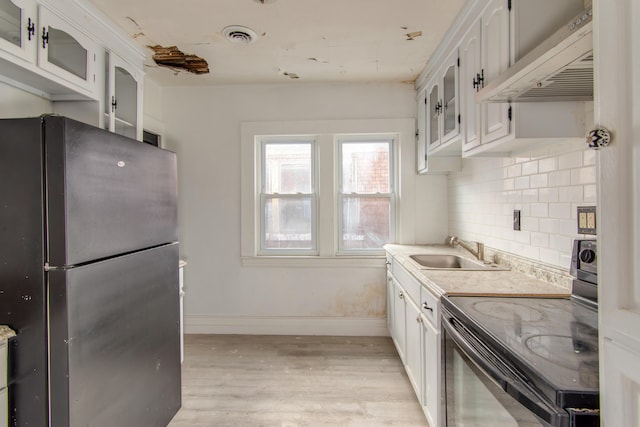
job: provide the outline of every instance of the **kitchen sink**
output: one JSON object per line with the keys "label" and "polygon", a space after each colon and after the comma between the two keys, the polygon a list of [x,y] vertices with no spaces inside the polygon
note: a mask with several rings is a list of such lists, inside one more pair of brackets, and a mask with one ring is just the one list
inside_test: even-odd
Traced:
{"label": "kitchen sink", "polygon": [[420,265],[420,268],[428,269],[447,270],[489,270],[502,271],[509,270],[509,268],[502,267],[496,264],[473,260],[455,255],[441,254],[418,254],[414,255],[410,255],[410,258]]}

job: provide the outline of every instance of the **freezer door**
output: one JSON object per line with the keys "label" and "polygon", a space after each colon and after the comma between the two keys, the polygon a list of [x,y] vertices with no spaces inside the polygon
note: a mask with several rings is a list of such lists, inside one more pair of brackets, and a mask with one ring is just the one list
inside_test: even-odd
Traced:
{"label": "freezer door", "polygon": [[177,241],[177,170],[175,153],[164,150],[81,123],[63,117],[45,116],[44,121],[47,200],[47,219],[49,264],[53,266],[76,265],[170,242]]}
{"label": "freezer door", "polygon": [[51,427],[84,426],[153,427],[168,424],[181,405],[181,395],[179,318],[178,245],[172,244],[75,268],[49,272],[50,350]]}

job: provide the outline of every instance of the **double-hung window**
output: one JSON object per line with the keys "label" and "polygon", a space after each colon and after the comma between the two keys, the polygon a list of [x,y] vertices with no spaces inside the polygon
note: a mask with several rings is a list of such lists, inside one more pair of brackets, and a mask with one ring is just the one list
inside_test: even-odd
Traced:
{"label": "double-hung window", "polygon": [[394,159],[393,138],[358,137],[338,138],[338,192],[337,196],[338,206],[338,253],[380,253],[383,245],[394,241],[395,207],[395,198]]}
{"label": "double-hung window", "polygon": [[316,165],[316,145],[314,139],[307,137],[289,137],[285,138],[265,138],[261,139],[260,186],[260,254],[317,254],[317,188]]}

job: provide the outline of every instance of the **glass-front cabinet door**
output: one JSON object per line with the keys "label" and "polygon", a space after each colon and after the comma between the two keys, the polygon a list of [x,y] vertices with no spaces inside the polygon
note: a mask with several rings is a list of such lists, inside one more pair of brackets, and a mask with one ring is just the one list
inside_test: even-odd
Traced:
{"label": "glass-front cabinet door", "polygon": [[38,66],[90,92],[95,94],[96,86],[95,65],[97,48],[95,44],[90,38],[53,12],[40,5],[39,10],[39,23],[38,27],[39,37]]}
{"label": "glass-front cabinet door", "polygon": [[135,139],[142,140],[141,106],[142,98],[142,72],[135,68],[113,53],[107,51],[105,61],[106,66],[105,93],[105,128],[115,133]]}
{"label": "glass-front cabinet door", "polygon": [[458,118],[460,113],[459,106],[458,74],[458,50],[454,49],[449,58],[445,61],[443,69],[441,73],[442,77],[442,142],[443,144],[460,134],[460,125]]}
{"label": "glass-front cabinet door", "polygon": [[428,131],[427,138],[428,150],[432,149],[440,144],[440,134],[439,123],[440,113],[442,109],[442,103],[439,97],[439,86],[436,82],[428,91],[427,114],[428,115],[427,119]]}
{"label": "glass-front cabinet door", "polygon": [[22,59],[33,61],[35,54],[37,43],[36,6],[34,2],[29,0],[0,0],[0,49]]}

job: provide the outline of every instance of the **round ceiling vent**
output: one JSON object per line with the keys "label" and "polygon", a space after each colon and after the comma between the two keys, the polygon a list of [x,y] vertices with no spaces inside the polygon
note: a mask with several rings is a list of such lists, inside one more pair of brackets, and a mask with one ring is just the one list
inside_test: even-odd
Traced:
{"label": "round ceiling vent", "polygon": [[225,38],[232,42],[248,44],[254,42],[257,38],[256,32],[251,29],[247,27],[241,26],[229,26],[224,28],[222,32]]}

